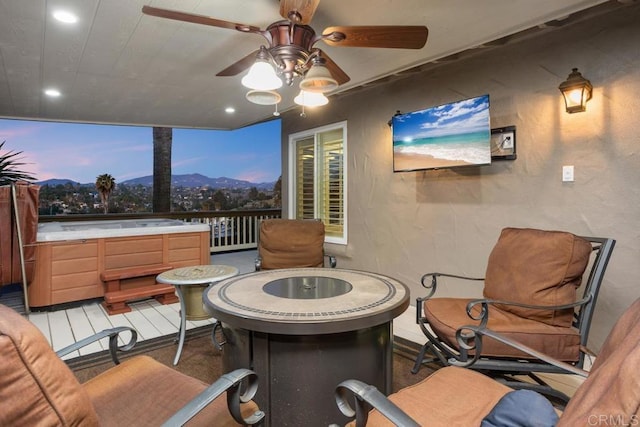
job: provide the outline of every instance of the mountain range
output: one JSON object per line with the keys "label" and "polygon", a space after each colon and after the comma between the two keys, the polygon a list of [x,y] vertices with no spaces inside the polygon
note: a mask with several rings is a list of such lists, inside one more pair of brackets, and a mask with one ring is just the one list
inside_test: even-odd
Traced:
{"label": "mountain range", "polygon": [[[225,177],[212,178],[196,173],[194,174],[172,175],[172,186],[179,187],[186,187],[190,188],[207,186],[213,189],[248,189],[255,187],[259,190],[272,190],[276,182],[271,182],[253,183],[249,181],[241,180]],[[62,179],[55,178],[37,182],[35,183],[42,186],[47,185],[51,186],[64,185],[70,183],[76,185],[91,186],[95,186],[95,183],[81,183],[68,179]],[[148,187],[152,187],[153,183],[153,175],[135,178],[116,183],[116,186],[120,184],[129,186],[140,185]]]}

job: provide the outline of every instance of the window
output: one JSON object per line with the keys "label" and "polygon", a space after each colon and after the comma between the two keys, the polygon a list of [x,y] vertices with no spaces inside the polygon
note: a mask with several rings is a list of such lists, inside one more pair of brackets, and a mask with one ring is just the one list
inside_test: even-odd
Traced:
{"label": "window", "polygon": [[298,219],[321,219],[325,225],[325,238],[327,242],[343,244],[347,244],[346,215],[346,172],[344,160],[346,155],[346,121],[290,135],[289,140],[290,175],[289,179],[291,199],[289,203],[289,216]]}

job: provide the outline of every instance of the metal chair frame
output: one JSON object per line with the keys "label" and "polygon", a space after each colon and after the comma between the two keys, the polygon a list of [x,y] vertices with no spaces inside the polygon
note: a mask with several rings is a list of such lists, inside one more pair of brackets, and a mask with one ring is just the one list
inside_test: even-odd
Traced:
{"label": "metal chair frame", "polygon": [[[458,349],[451,348],[440,340],[428,327],[428,323],[423,313],[423,303],[434,295],[436,291],[438,277],[447,277],[466,280],[483,281],[485,278],[474,278],[437,272],[424,274],[421,281],[423,287],[429,290],[428,295],[416,299],[416,320],[427,339],[416,359],[412,372],[417,373],[422,364],[437,361],[443,365],[462,365],[488,374],[509,386],[521,389],[531,389],[567,402],[569,398],[563,393],[554,389],[535,373],[566,373],[566,369],[560,369],[544,360],[517,359],[513,358],[485,357],[481,355],[481,346],[475,347],[474,336],[468,329],[466,334],[458,330]],[[516,306],[534,309],[558,310],[574,308],[574,318],[571,326],[579,330],[580,340],[580,352],[578,361],[570,365],[583,370],[586,355],[594,355],[587,349],[587,344],[592,318],[605,271],[616,241],[610,238],[588,237],[583,238],[591,243],[595,256],[592,262],[588,278],[583,288],[582,297],[573,303],[559,306],[536,306],[499,300],[479,299],[471,301],[467,307],[467,315],[473,320],[479,321],[481,327],[486,326],[490,313],[490,306],[495,304]],[[533,383],[512,378],[516,375],[525,375],[534,381]],[[481,309],[479,315],[472,314],[472,308],[479,304]],[[434,357],[424,359],[428,351]],[[469,350],[475,350],[470,358]],[[519,350],[524,350],[516,345]]]}

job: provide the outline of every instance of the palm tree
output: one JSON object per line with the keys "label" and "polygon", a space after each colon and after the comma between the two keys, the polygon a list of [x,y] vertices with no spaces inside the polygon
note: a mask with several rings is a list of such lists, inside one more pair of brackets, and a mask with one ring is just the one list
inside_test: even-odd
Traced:
{"label": "palm tree", "polygon": [[102,174],[97,176],[95,185],[100,195],[104,210],[104,214],[108,213],[108,203],[111,192],[115,189],[115,179],[109,174]]}
{"label": "palm tree", "polygon": [[153,198],[152,202],[153,208],[153,212],[171,212],[171,163],[172,141],[172,128],[162,127],[153,127],[154,164],[153,169]]}
{"label": "palm tree", "polygon": [[2,149],[6,141],[3,141],[0,145],[0,185],[8,185],[20,181],[35,181],[35,177],[26,172],[17,169],[17,167],[25,165],[25,163],[20,162],[18,156],[23,153],[11,150],[3,152]]}
{"label": "palm tree", "polygon": [[273,191],[274,207],[281,207],[282,193],[282,176],[280,176],[274,185]]}

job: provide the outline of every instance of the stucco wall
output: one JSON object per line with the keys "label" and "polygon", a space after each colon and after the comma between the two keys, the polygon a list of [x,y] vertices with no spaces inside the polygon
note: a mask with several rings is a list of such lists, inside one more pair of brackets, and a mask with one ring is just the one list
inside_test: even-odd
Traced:
{"label": "stucco wall", "polygon": [[[339,267],[369,270],[391,275],[411,287],[412,299],[424,293],[418,282],[423,273],[437,271],[483,276],[488,255],[504,226],[565,230],[581,235],[612,237],[618,240],[603,285],[592,329],[590,347],[598,349],[618,315],[640,294],[640,24],[640,5],[636,4],[600,17],[476,54],[402,79],[330,98],[330,104],[301,118],[298,110],[283,114],[283,189],[287,188],[288,134],[343,120],[348,120],[348,246],[327,245],[329,251],[338,255]],[[392,173],[391,133],[387,123],[396,110],[407,112],[486,93],[490,94],[491,127],[517,126],[517,160],[494,162],[491,166],[422,172]],[[593,98],[584,113],[566,114],[558,87],[575,66],[594,84]],[[467,284],[443,288],[441,295],[481,295],[478,285]],[[562,165],[575,165],[575,182],[565,184],[561,179]]]}

